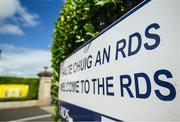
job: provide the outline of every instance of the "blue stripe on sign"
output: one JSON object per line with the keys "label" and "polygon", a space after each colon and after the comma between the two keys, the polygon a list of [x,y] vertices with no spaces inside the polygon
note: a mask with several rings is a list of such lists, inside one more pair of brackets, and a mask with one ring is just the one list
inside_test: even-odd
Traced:
{"label": "blue stripe on sign", "polygon": [[105,118],[109,119],[109,120],[122,122],[122,120],[117,119],[110,117],[106,115],[101,114],[87,109],[85,108],[80,107],[69,103],[65,102],[59,100],[58,103],[58,113],[59,117],[66,121],[101,121],[102,117]]}

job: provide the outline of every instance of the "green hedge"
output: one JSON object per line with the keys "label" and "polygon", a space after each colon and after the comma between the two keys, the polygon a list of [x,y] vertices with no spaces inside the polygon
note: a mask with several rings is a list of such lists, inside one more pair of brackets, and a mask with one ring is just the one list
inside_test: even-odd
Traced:
{"label": "green hedge", "polygon": [[39,79],[37,78],[27,78],[11,77],[0,77],[0,84],[22,84],[29,85],[29,89],[28,96],[24,98],[12,98],[4,99],[0,99],[0,102],[5,101],[17,101],[28,100],[37,99],[38,97],[39,83]]}
{"label": "green hedge", "polygon": [[60,62],[63,60],[71,53],[81,45],[88,40],[98,35],[98,33],[108,26],[113,22],[123,15],[130,9],[142,1],[143,0],[66,0],[66,3],[64,7],[60,13],[60,15],[56,23],[56,25],[54,29],[54,37],[52,49],[51,48],[52,56],[53,77],[52,86],[52,92],[54,100],[54,120],[56,121],[58,120],[57,111],[58,92],[59,70]]}

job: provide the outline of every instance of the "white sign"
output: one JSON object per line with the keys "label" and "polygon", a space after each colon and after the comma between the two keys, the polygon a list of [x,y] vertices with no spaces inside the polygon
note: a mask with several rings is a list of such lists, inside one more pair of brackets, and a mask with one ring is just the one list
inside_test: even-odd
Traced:
{"label": "white sign", "polygon": [[86,44],[73,54],[67,58],[64,62],[61,63],[60,70],[59,100],[105,115],[116,119],[125,121],[134,120],[157,120],[155,121],[164,120],[180,120],[180,13],[180,0],[154,0],[152,1],[146,0],[144,1],[113,24],[99,36]]}

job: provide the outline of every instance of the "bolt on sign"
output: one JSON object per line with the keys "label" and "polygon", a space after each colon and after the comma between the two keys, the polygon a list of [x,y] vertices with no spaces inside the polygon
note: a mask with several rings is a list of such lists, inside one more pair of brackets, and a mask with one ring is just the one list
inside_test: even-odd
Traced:
{"label": "bolt on sign", "polygon": [[29,87],[28,85],[20,84],[1,84],[0,87],[0,99],[13,98],[18,98],[25,97],[27,96],[29,91]]}
{"label": "bolt on sign", "polygon": [[180,66],[180,15],[180,0],[169,0],[164,1],[160,0],[145,0],[142,2],[103,31],[94,39],[89,41],[77,50],[60,64],[59,102],[59,108],[58,113],[61,118],[68,121],[148,121],[180,121],[179,113],[180,113]]}

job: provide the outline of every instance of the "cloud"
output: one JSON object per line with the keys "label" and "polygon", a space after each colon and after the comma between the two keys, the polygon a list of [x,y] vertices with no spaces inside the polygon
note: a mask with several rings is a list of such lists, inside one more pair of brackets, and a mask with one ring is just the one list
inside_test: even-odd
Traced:
{"label": "cloud", "polygon": [[[37,25],[38,25],[39,21],[38,20],[39,17],[38,14],[33,14],[28,11],[24,6],[22,6],[19,0],[0,0],[0,30],[1,28],[0,34],[12,34],[23,35],[22,33],[24,33],[22,27],[26,27],[24,25],[32,26],[33,27]],[[11,25],[12,29],[15,29],[15,26],[18,31],[17,33],[13,33],[9,30],[10,31],[6,31],[6,28],[3,27],[7,27],[7,25]],[[15,20],[22,24],[20,25],[16,25],[18,24],[12,23],[14,22],[9,20]],[[20,33],[21,31],[21,34]]]}
{"label": "cloud", "polygon": [[0,19],[2,19],[0,20],[5,19],[12,16],[17,12],[18,8],[20,5],[19,6],[19,1],[17,0],[0,0]]}
{"label": "cloud", "polygon": [[11,34],[20,35],[24,35],[24,33],[22,29],[15,25],[8,24],[6,25],[0,26],[0,33],[3,34]]}
{"label": "cloud", "polygon": [[38,72],[42,71],[44,66],[48,66],[49,68],[51,65],[51,61],[50,63],[51,57],[51,55],[49,50],[32,49],[26,48],[18,47],[11,45],[0,44],[0,49],[2,49],[2,52],[0,60],[0,75],[3,76],[12,76],[31,77],[36,77]]}
{"label": "cloud", "polygon": [[31,14],[26,11],[26,9],[21,6],[19,6],[18,9],[18,11],[17,11],[20,16],[21,19],[20,20],[25,22],[27,24],[31,26],[36,26],[38,23],[37,18],[38,20],[38,14]]}

